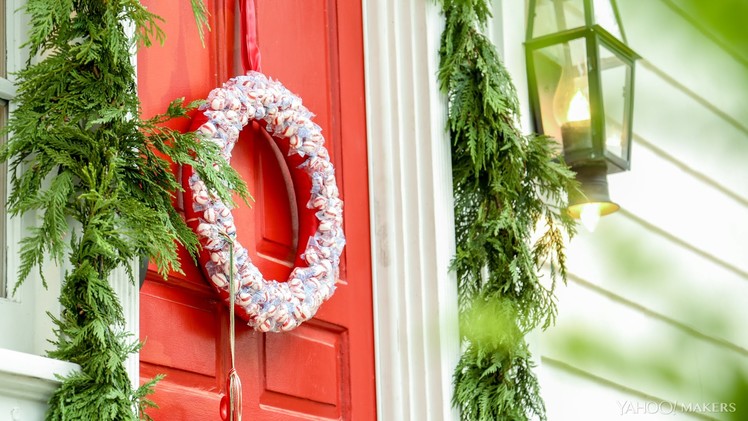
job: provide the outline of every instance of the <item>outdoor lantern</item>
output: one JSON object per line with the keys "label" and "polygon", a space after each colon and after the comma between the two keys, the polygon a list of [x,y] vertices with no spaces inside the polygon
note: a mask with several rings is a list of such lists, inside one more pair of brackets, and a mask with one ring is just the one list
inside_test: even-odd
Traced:
{"label": "outdoor lantern", "polygon": [[627,46],[615,0],[530,0],[526,47],[526,54],[530,102],[536,131],[562,141],[564,161],[576,172],[583,196],[572,194],[569,200],[569,213],[574,217],[594,225],[599,217],[616,211],[620,207],[611,201],[608,193],[607,174],[628,170],[630,163],[633,100],[634,62],[639,56]]}

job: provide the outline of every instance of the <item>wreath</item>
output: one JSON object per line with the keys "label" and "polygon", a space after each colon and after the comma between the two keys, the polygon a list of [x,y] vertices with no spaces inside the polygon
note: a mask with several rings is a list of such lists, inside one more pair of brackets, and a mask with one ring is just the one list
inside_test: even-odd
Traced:
{"label": "wreath", "polygon": [[[248,123],[256,124],[269,134],[284,154],[293,181],[299,217],[299,242],[296,261],[287,281],[265,280],[237,239],[236,228],[231,209],[211,191],[192,168],[186,167],[182,173],[185,187],[185,211],[189,225],[196,233],[202,246],[199,259],[204,273],[224,301],[234,294],[235,310],[254,329],[265,332],[289,331],[314,316],[321,304],[332,296],[339,270],[339,261],[345,242],[342,224],[342,201],[339,197],[334,168],[329,158],[320,127],[311,120],[313,114],[302,105],[302,100],[279,83],[258,72],[251,71],[244,75],[233,78],[211,92],[191,126],[206,141],[214,142],[220,148],[222,157],[228,162],[240,132]],[[234,280],[234,291],[229,291],[230,279]],[[301,239],[307,235],[306,244]]]}

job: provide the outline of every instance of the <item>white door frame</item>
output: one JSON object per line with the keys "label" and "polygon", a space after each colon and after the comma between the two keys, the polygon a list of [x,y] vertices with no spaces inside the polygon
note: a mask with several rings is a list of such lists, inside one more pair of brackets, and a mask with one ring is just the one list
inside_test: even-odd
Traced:
{"label": "white door frame", "polygon": [[436,4],[428,0],[363,0],[363,7],[369,179],[371,223],[376,370],[378,413],[379,420],[457,420],[457,413],[451,406],[453,369],[459,357],[456,281],[448,269],[455,250],[451,167],[449,139],[445,129],[446,103],[437,86],[438,47],[444,21]]}

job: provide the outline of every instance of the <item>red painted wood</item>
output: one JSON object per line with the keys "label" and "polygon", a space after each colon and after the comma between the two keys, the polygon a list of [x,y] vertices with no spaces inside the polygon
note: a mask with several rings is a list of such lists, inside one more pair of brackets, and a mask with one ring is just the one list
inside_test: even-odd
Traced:
{"label": "red painted wood", "polygon": [[231,164],[236,168],[250,168],[252,183],[249,187],[255,200],[251,208],[235,213],[238,235],[243,243],[249,242],[250,257],[261,270],[266,279],[286,280],[296,256],[296,240],[298,233],[298,223],[296,217],[296,204],[292,182],[281,153],[271,138],[254,125],[251,130],[243,130],[237,143]]}
{"label": "red painted wood", "polygon": [[[306,324],[286,335],[267,335],[265,343],[265,352],[266,390],[315,402],[336,405],[341,401],[340,390],[336,381],[340,377],[345,348],[347,344],[347,334],[338,326],[326,326],[315,323]],[[305,366],[305,377],[299,376],[296,367],[299,363]]]}
{"label": "red painted wood", "polygon": [[[335,165],[345,207],[346,250],[341,265],[341,280],[334,297],[323,305],[316,318],[289,334],[259,334],[238,322],[237,343],[237,367],[243,383],[244,418],[256,420],[292,420],[317,419],[376,420],[371,292],[371,280],[361,8],[360,2],[339,0],[256,0],[258,38],[262,56],[263,71],[302,97],[305,105],[316,114]],[[227,307],[219,301],[189,256],[181,252],[184,274],[172,273],[166,283],[150,270],[141,294],[141,338],[147,341],[141,353],[141,376],[145,380],[159,373],[167,374],[153,398],[161,408],[148,412],[157,420],[219,419],[219,403],[228,371]],[[235,0],[208,0],[212,30],[204,48],[200,46],[189,2],[144,0],[149,9],[165,18],[166,44],[141,51],[138,56],[139,88],[145,116],[163,111],[171,100],[184,96],[188,100],[205,98],[209,91],[236,73],[234,30]],[[295,256],[299,234],[295,211],[295,196],[282,155],[267,135],[246,127],[233,153],[232,162],[248,183],[255,200],[251,208],[243,207],[234,211],[241,240],[266,278],[286,279]],[[184,120],[171,125],[185,131],[191,122]]]}
{"label": "red painted wood", "polygon": [[[148,334],[148,346],[142,349],[141,358],[145,361],[158,361],[173,369],[215,377],[216,375],[215,330],[218,325],[218,320],[215,314],[215,304],[201,294],[196,294],[190,290],[157,283],[144,285],[141,295],[141,329]],[[175,347],[180,349],[179,353],[172,352]]]}

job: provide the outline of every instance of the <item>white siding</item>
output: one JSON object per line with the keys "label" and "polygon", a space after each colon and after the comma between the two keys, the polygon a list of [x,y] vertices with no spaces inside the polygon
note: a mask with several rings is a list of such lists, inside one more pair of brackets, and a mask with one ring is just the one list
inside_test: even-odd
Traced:
{"label": "white siding", "polygon": [[[684,2],[667,0],[619,0],[619,7],[630,46],[644,57],[637,63],[632,170],[609,176],[611,196],[623,210],[603,219],[593,235],[582,229],[568,245],[569,284],[559,290],[559,316],[556,326],[539,335],[540,377],[550,421],[636,419],[636,414],[648,420],[712,419],[723,420],[748,419],[748,339],[744,326],[748,313],[748,48],[737,49],[703,24],[703,19],[681,6]],[[513,24],[526,12],[513,2],[503,1],[498,31],[493,31],[527,109],[523,56],[511,50],[523,42],[524,33]]]}

